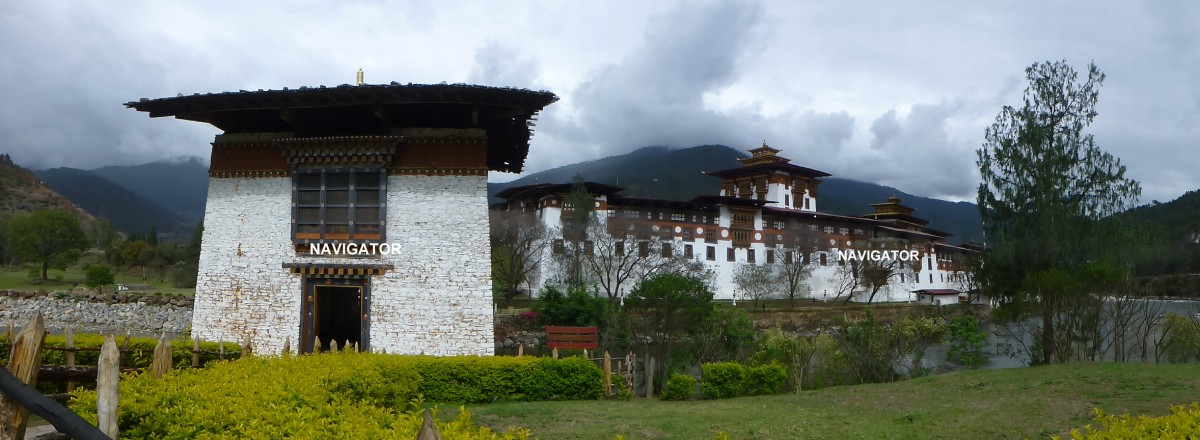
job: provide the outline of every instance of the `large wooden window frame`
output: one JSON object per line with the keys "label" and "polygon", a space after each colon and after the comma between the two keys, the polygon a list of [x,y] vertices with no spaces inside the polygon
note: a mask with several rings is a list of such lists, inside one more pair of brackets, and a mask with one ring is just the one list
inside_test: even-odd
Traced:
{"label": "large wooden window frame", "polygon": [[330,242],[383,243],[386,237],[386,214],[387,174],[382,168],[301,168],[293,172],[292,237],[295,244]]}

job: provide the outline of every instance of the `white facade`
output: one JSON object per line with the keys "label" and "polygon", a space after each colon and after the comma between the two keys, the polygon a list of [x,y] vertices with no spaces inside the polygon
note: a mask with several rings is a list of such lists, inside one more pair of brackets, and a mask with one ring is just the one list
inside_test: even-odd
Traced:
{"label": "white facade", "polygon": [[253,341],[255,353],[279,353],[288,339],[294,352],[300,344],[304,275],[292,273],[284,264],[340,264],[350,267],[365,265],[391,265],[382,274],[369,276],[369,349],[378,352],[439,355],[491,355],[494,350],[489,238],[486,199],[486,176],[427,176],[407,175],[387,177],[386,242],[403,250],[397,253],[334,258],[298,254],[291,235],[292,177],[238,177],[210,179],[192,330],[195,335],[206,340],[242,341],[247,335]]}

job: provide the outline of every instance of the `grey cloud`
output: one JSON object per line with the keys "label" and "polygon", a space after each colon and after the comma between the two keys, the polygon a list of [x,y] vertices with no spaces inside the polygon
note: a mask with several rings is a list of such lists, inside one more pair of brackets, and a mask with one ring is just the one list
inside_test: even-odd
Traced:
{"label": "grey cloud", "polygon": [[569,138],[592,146],[589,156],[578,160],[627,152],[635,148],[650,145],[687,146],[709,143],[735,143],[745,137],[740,132],[746,129],[733,118],[705,108],[704,95],[731,84],[738,76],[740,59],[752,45],[761,10],[758,4],[725,1],[699,4],[681,3],[650,21],[641,44],[619,64],[604,66],[591,73],[587,80],[569,94],[570,105],[575,110],[569,119],[560,118],[546,124],[546,131],[556,131]]}

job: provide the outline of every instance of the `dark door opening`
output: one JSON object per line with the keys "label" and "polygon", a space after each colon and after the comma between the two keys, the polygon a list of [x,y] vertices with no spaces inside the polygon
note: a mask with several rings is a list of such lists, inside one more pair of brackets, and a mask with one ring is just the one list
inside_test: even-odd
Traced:
{"label": "dark door opening", "polygon": [[321,341],[321,351],[329,351],[331,341],[336,341],[340,349],[346,349],[347,340],[352,348],[354,344],[361,344],[363,308],[362,303],[362,288],[347,286],[314,286],[315,294],[314,321],[313,329],[316,338]]}

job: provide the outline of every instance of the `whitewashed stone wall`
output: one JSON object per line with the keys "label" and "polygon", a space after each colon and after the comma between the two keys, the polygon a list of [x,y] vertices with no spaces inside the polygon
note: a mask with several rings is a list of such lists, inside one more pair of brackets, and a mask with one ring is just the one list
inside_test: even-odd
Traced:
{"label": "whitewashed stone wall", "polygon": [[297,257],[290,239],[291,178],[212,178],[210,184],[193,324],[194,333],[206,339],[240,340],[250,334],[259,353],[279,353],[288,336],[296,348],[300,325],[302,278],[282,268],[282,263],[330,263],[391,264],[394,268],[370,280],[370,347],[377,352],[441,355],[491,355],[494,351],[486,188],[486,176],[392,176],[388,178],[386,241],[403,252],[364,258]]}
{"label": "whitewashed stone wall", "polygon": [[282,269],[282,264],[296,258],[290,238],[291,202],[291,179],[286,177],[262,178],[210,178],[193,315],[193,333],[205,340],[242,341],[245,336],[250,335],[257,353],[280,353],[286,337],[290,337],[292,346],[296,347],[299,334],[302,279]]}

